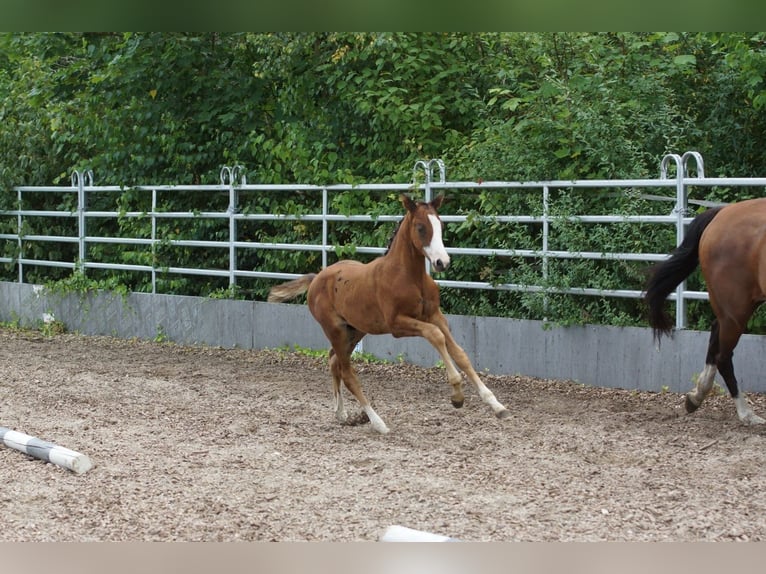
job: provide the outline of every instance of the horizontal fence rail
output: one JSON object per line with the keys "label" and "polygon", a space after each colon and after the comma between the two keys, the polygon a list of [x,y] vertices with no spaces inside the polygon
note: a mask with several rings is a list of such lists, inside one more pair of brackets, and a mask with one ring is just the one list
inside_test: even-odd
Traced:
{"label": "horizontal fence rail", "polygon": [[[124,194],[128,188],[94,185],[92,172],[74,172],[71,186],[19,186],[15,188],[19,209],[0,211],[0,217],[15,218],[16,232],[0,234],[0,239],[16,246],[16,257],[0,257],[0,262],[17,266],[18,282],[23,283],[27,266],[37,266],[79,269],[86,273],[88,269],[124,270],[151,274],[152,293],[156,291],[157,274],[198,275],[228,278],[231,287],[244,277],[286,280],[298,275],[275,269],[239,269],[236,254],[242,250],[314,251],[320,253],[323,267],[328,264],[328,254],[345,247],[330,243],[329,228],[335,222],[398,222],[402,214],[346,215],[330,212],[332,194],[348,192],[421,192],[427,202],[439,193],[478,190],[534,191],[539,194],[540,207],[538,215],[478,215],[473,218],[490,223],[535,224],[542,226],[541,243],[535,249],[448,247],[448,253],[462,257],[518,257],[540,259],[544,273],[548,262],[558,259],[581,259],[656,262],[666,259],[668,252],[656,253],[569,251],[549,248],[553,225],[558,219],[551,215],[551,191],[560,189],[601,190],[643,190],[642,197],[654,201],[669,202],[667,215],[573,215],[570,220],[586,223],[630,223],[675,226],[677,243],[683,239],[685,226],[691,219],[689,205],[720,205],[706,200],[689,199],[690,189],[720,186],[766,186],[766,178],[705,178],[702,158],[697,152],[688,152],[682,155],[669,154],[663,158],[658,179],[584,180],[558,180],[531,182],[483,181],[446,181],[444,163],[439,160],[419,161],[414,168],[414,176],[421,175],[422,182],[410,184],[318,185],[295,184],[248,184],[241,166],[223,167],[219,183],[214,185],[138,186],[129,188],[132,193],[150,195],[150,208],[145,211],[90,210],[89,199],[95,194]],[[157,266],[152,258],[151,264],[102,262],[89,259],[89,246],[108,245],[145,246],[152,254],[161,246],[222,249],[229,253],[229,269],[180,266]],[[321,224],[321,243],[277,243],[245,240],[239,234],[240,224],[250,222],[296,221]],[[301,193],[321,197],[321,211],[297,215],[247,212],[242,206],[241,198],[258,192]],[[597,289],[585,287],[555,288],[511,282],[437,280],[440,285],[458,289],[498,290],[612,297],[641,298],[642,291],[627,289]],[[158,234],[158,225],[164,220],[192,219],[227,222],[226,238],[169,239]],[[162,195],[184,191],[207,192],[212,196],[228,195],[228,207],[207,211],[167,211],[162,208]],[[149,221],[151,230],[147,237],[120,237],[89,234],[89,223],[96,219],[120,221],[135,220]],[[77,261],[26,256],[26,246],[36,242],[77,245]],[[67,235],[26,234],[26,222],[41,217],[73,220],[72,233]],[[40,193],[54,196],[71,195],[70,208],[23,209],[27,195]],[[684,282],[670,298],[676,301],[676,328],[686,327],[686,301],[707,298],[707,292],[687,290]],[[375,255],[385,253],[384,247],[356,245],[354,252]],[[445,213],[440,214],[446,223],[465,223],[468,216]],[[695,175],[690,177],[690,160],[694,161]],[[657,195],[657,190],[671,192],[667,195]]]}

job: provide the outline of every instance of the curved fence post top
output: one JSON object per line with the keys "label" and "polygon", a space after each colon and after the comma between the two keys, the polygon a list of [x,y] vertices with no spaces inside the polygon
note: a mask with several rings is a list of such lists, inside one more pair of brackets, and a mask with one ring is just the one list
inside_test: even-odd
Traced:
{"label": "curved fence post top", "polygon": [[696,151],[687,151],[682,155],[671,153],[666,154],[662,159],[660,167],[660,179],[668,179],[668,169],[671,162],[675,163],[676,169],[676,177],[682,178],[689,177],[689,160],[694,159],[696,170],[696,178],[705,179],[704,170],[704,162],[701,154]]}
{"label": "curved fence post top", "polygon": [[[220,173],[220,181],[221,185],[235,185],[239,183],[239,185],[247,185],[245,168],[241,165],[235,165],[233,166],[222,166]],[[239,182],[237,182],[238,178]]]}
{"label": "curved fence post top", "polygon": [[681,158],[684,177],[688,177],[688,162],[691,157],[695,160],[696,168],[696,177],[701,179],[705,179],[704,170],[704,162],[702,157],[700,153],[696,151],[686,151]]}
{"label": "curved fence post top", "polygon": [[668,179],[668,168],[671,161],[675,162],[677,176],[682,174],[682,163],[681,156],[674,153],[670,153],[665,155],[662,159],[660,167],[660,179]]}
{"label": "curved fence post top", "polygon": [[92,170],[86,170],[82,171],[74,170],[71,175],[71,179],[72,187],[77,188],[81,186],[86,187],[92,187],[94,184],[94,178]]}
{"label": "curved fence post top", "polygon": [[435,158],[430,160],[420,160],[416,161],[413,170],[413,182],[414,180],[418,169],[422,169],[425,175],[425,182],[430,183],[433,181],[434,169],[439,168],[439,183],[446,183],[446,169],[443,160]]}

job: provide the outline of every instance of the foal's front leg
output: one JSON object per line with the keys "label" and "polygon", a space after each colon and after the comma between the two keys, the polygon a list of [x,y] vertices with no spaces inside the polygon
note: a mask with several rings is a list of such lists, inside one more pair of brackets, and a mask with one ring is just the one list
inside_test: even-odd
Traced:
{"label": "foal's front leg", "polygon": [[[474,385],[483,401],[489,405],[498,418],[505,418],[511,415],[503,404],[498,401],[495,396],[480,379],[463,349],[456,343],[450,332],[447,321],[443,314],[439,312],[430,323],[423,322],[410,318],[408,323],[410,335],[415,334],[426,338],[439,353],[447,370],[448,380],[453,387],[452,403],[456,408],[462,406],[464,398],[462,388],[462,377],[455,367],[453,359]],[[408,324],[405,320],[400,324]]]}
{"label": "foal's front leg", "polygon": [[426,339],[438,352],[446,368],[448,381],[452,388],[451,403],[456,408],[461,408],[464,403],[463,383],[462,376],[456,368],[447,350],[444,335],[435,325],[406,316],[400,316],[389,322],[391,333],[394,337],[421,337]]}
{"label": "foal's front leg", "polygon": [[452,335],[445,316],[440,312],[432,319],[433,324],[438,328],[443,335],[447,353],[454,359],[458,366],[466,375],[476,388],[482,400],[490,406],[495,414],[499,418],[505,418],[511,415],[503,404],[499,402],[492,391],[485,385],[476,372],[470,360],[464,350],[457,344]]}
{"label": "foal's front leg", "polygon": [[425,337],[435,348],[441,357],[446,369],[448,382],[452,387],[451,404],[456,408],[462,408],[465,400],[463,388],[463,380],[462,376],[455,366],[452,359],[446,349],[446,345],[442,340],[435,343],[426,337]]}

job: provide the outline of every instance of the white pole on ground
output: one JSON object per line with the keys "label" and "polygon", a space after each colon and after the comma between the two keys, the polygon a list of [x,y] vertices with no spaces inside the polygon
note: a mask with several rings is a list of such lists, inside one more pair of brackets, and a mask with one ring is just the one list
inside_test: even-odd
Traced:
{"label": "white pole on ground", "polygon": [[380,541],[387,542],[452,542],[459,540],[448,536],[413,529],[399,525],[390,525],[380,538]]}
{"label": "white pole on ground", "polygon": [[20,432],[0,426],[0,441],[8,447],[19,451],[31,456],[57,465],[79,474],[83,474],[93,466],[89,457],[74,451]]}

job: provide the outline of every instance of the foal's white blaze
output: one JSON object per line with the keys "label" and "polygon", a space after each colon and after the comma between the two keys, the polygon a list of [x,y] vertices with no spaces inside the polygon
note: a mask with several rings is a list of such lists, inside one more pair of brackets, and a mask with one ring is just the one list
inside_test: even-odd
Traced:
{"label": "foal's white blaze", "polygon": [[446,251],[442,237],[442,228],[440,220],[435,215],[428,215],[432,228],[432,239],[429,245],[424,247],[424,251],[432,265],[439,270],[443,270],[447,268],[449,264],[450,258]]}

